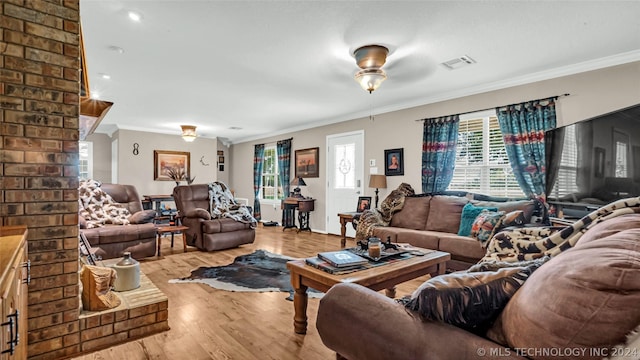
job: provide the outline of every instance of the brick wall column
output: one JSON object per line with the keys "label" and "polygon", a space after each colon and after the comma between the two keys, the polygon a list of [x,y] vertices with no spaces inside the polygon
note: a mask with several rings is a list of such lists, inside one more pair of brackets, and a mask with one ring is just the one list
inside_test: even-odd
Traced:
{"label": "brick wall column", "polygon": [[79,93],[80,85],[79,0],[0,0],[0,225],[26,224],[29,229],[28,246],[32,269],[32,281],[29,287],[28,306],[28,354],[31,359],[55,359],[79,352],[79,328],[77,212]]}

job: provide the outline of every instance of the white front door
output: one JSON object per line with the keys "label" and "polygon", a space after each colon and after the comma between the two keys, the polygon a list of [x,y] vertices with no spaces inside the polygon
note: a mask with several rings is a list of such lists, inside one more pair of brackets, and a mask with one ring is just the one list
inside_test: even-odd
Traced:
{"label": "white front door", "polygon": [[[340,235],[340,225],[338,213],[345,212],[356,212],[358,197],[362,196],[364,187],[364,153],[363,149],[364,137],[364,131],[358,131],[349,133],[337,134],[327,136],[327,147],[328,151],[327,162],[327,197],[326,201],[327,219],[327,224],[326,228],[328,233]],[[349,223],[347,229],[347,236],[355,237],[355,232]]]}

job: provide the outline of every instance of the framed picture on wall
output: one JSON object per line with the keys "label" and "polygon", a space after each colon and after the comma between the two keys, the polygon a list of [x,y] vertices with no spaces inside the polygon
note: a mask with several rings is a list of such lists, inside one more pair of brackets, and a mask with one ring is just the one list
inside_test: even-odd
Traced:
{"label": "framed picture on wall", "polygon": [[319,149],[319,147],[312,148],[297,150],[295,152],[295,177],[298,178],[298,177],[309,178],[319,177]]}
{"label": "framed picture on wall", "polygon": [[404,175],[404,169],[403,162],[404,164],[403,147],[398,149],[392,149],[384,150],[385,158],[385,176],[393,176]]}
{"label": "framed picture on wall", "polygon": [[154,180],[159,181],[176,181],[169,176],[171,169],[179,174],[181,173],[186,177],[190,172],[190,153],[188,152],[169,151],[159,150],[154,150]]}

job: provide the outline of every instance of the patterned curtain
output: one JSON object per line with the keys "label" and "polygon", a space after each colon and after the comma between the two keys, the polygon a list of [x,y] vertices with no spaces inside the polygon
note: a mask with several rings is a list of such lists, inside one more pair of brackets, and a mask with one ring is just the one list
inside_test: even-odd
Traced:
{"label": "patterned curtain", "polygon": [[261,213],[259,197],[258,198],[261,185],[261,181],[263,165],[264,153],[265,144],[256,144],[254,150],[254,196],[255,194],[254,202],[254,208],[253,215],[256,220],[261,220]]}
{"label": "patterned curtain", "polygon": [[278,167],[279,171],[279,180],[282,187],[284,197],[289,196],[290,186],[290,174],[291,152],[291,137],[290,139],[282,140],[277,142]]}
{"label": "patterned curtain", "polygon": [[443,117],[424,120],[423,131],[422,160],[422,193],[429,193],[440,192],[446,190],[452,179],[455,166],[456,149],[459,129],[459,115],[452,115]]}
{"label": "patterned curtain", "polygon": [[508,158],[519,186],[528,197],[545,199],[546,182],[545,177],[546,172],[545,157],[545,145],[544,141],[545,131],[555,128],[556,124],[555,97],[544,100],[537,100],[508,106],[496,109],[500,128],[503,135]]}

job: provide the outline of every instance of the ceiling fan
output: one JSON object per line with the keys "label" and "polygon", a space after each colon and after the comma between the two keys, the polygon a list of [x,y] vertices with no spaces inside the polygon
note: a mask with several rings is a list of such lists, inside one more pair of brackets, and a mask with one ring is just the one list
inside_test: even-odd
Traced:
{"label": "ceiling fan", "polygon": [[355,80],[360,84],[362,88],[370,93],[376,90],[387,77],[385,72],[380,68],[385,64],[387,56],[389,52],[389,48],[379,45],[366,45],[356,49],[353,54],[356,60],[356,63],[360,69],[355,75]]}

